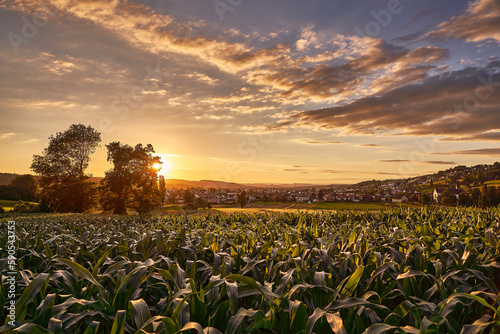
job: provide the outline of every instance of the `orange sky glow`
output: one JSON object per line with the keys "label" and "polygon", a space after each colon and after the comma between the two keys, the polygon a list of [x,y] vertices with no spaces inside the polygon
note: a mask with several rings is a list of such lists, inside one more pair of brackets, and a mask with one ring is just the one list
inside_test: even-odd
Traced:
{"label": "orange sky glow", "polygon": [[131,145],[151,143],[164,163],[160,172],[167,178],[195,180],[207,179],[245,183],[353,183],[370,179],[402,178],[430,173],[455,166],[496,162],[500,155],[500,5],[499,0],[440,1],[383,0],[356,2],[318,0],[307,4],[302,1],[247,1],[226,3],[222,8],[211,1],[138,0],[134,1],[0,0],[0,23],[2,34],[0,41],[0,172],[28,173],[33,155],[40,154],[48,144],[48,137],[79,123],[90,125],[102,133],[102,145],[92,157],[88,173],[101,177],[112,165],[106,161],[106,144],[116,141]]}

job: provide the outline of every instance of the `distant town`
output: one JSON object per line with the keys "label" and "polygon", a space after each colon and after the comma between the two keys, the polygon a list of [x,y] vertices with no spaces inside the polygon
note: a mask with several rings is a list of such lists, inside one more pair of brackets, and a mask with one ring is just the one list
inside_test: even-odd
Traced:
{"label": "distant town", "polygon": [[[500,200],[496,185],[500,185],[500,162],[492,165],[458,166],[434,174],[404,179],[395,179],[380,181],[376,180],[366,181],[353,185],[317,186],[300,189],[266,188],[244,187],[240,189],[224,189],[211,187],[207,188],[202,187],[185,189],[173,187],[166,190],[165,201],[172,204],[184,204],[186,192],[201,203],[205,202],[211,205],[238,203],[238,195],[242,189],[246,194],[246,202],[292,202],[303,203],[332,202],[390,202],[394,203],[415,202],[430,204],[496,205]],[[490,189],[488,194],[488,184]]]}
{"label": "distant town", "polygon": [[[340,207],[333,203],[345,203],[339,208],[350,207],[358,203],[360,208],[368,208],[372,202],[378,209],[377,204],[386,205],[402,203],[423,205],[468,206],[487,207],[500,205],[500,162],[490,165],[458,166],[432,174],[410,178],[365,181],[351,185],[334,184],[330,185],[264,185],[249,185],[216,181],[165,180],[165,187],[155,189],[161,199],[155,206],[159,209],[164,208],[168,209],[187,210],[209,209],[217,207],[232,206],[243,207],[255,205],[268,207],[272,204],[290,203],[290,208],[297,207],[294,203],[300,204],[299,208],[308,208],[307,204],[316,209],[333,209]],[[28,212],[34,212],[44,209],[36,205],[38,201],[38,176],[0,173],[0,201],[4,201],[2,205],[7,209]],[[97,185],[102,183],[103,178],[95,177],[90,180]]]}

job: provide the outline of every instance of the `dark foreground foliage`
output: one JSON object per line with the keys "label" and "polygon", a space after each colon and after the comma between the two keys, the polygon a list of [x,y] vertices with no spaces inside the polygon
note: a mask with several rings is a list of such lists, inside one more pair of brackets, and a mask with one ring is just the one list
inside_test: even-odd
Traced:
{"label": "dark foreground foliage", "polygon": [[[16,331],[22,333],[322,333],[494,333],[499,320],[498,273],[500,210],[451,209],[433,210],[427,208],[413,211],[353,212],[302,214],[210,216],[189,218],[169,216],[151,218],[83,215],[28,215],[16,218],[18,270],[17,285]],[[0,238],[2,274],[7,271],[7,235],[1,234]],[[0,303],[6,304],[7,280],[3,275]],[[2,231],[7,231],[7,218],[0,221]],[[4,307],[0,314],[3,320],[8,313]]]}

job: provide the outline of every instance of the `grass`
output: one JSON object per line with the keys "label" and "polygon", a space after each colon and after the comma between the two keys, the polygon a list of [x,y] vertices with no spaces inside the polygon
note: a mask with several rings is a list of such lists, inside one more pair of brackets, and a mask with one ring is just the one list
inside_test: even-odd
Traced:
{"label": "grass", "polygon": [[[187,215],[200,216],[210,214],[221,214],[228,215],[242,213],[251,215],[256,214],[292,213],[303,212],[312,212],[324,210],[330,210],[334,211],[343,210],[356,210],[360,211],[367,210],[387,210],[393,208],[419,208],[420,204],[398,203],[366,202],[325,202],[309,204],[307,203],[285,202],[276,203],[276,202],[254,202],[246,204],[242,209],[239,204],[225,204],[213,205],[211,209],[205,209],[191,210],[187,211]],[[152,214],[163,214],[186,215],[186,211],[182,209],[182,205],[169,205],[155,209]]]}
{"label": "grass", "polygon": [[7,211],[13,210],[13,208],[17,203],[18,205],[19,201],[5,200],[0,200],[0,207],[2,207]]}
{"label": "grass", "polygon": [[182,205],[166,205],[166,206],[155,208],[155,211],[175,211],[182,210]]}
{"label": "grass", "polygon": [[312,205],[312,209],[323,210],[384,210],[389,208],[389,205],[384,203],[374,203],[352,202],[323,202],[321,203],[316,203]]}

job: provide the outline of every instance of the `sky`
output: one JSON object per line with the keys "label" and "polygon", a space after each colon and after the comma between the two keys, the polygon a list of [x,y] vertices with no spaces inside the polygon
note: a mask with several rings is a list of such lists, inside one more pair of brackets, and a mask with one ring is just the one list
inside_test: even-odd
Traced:
{"label": "sky", "polygon": [[366,1],[320,0],[303,1],[295,0],[140,0],[0,0],[0,172],[29,173],[33,154],[40,154],[48,144],[48,137],[79,123],[92,126],[103,134],[101,146],[92,156],[88,172],[99,177],[112,167],[106,160],[106,144],[116,141],[131,145],[150,143],[165,164],[161,172],[167,178],[198,180],[206,179],[245,183],[352,183],[373,179],[403,178],[426,174],[460,165],[490,164],[500,159],[500,0],[374,0]]}

